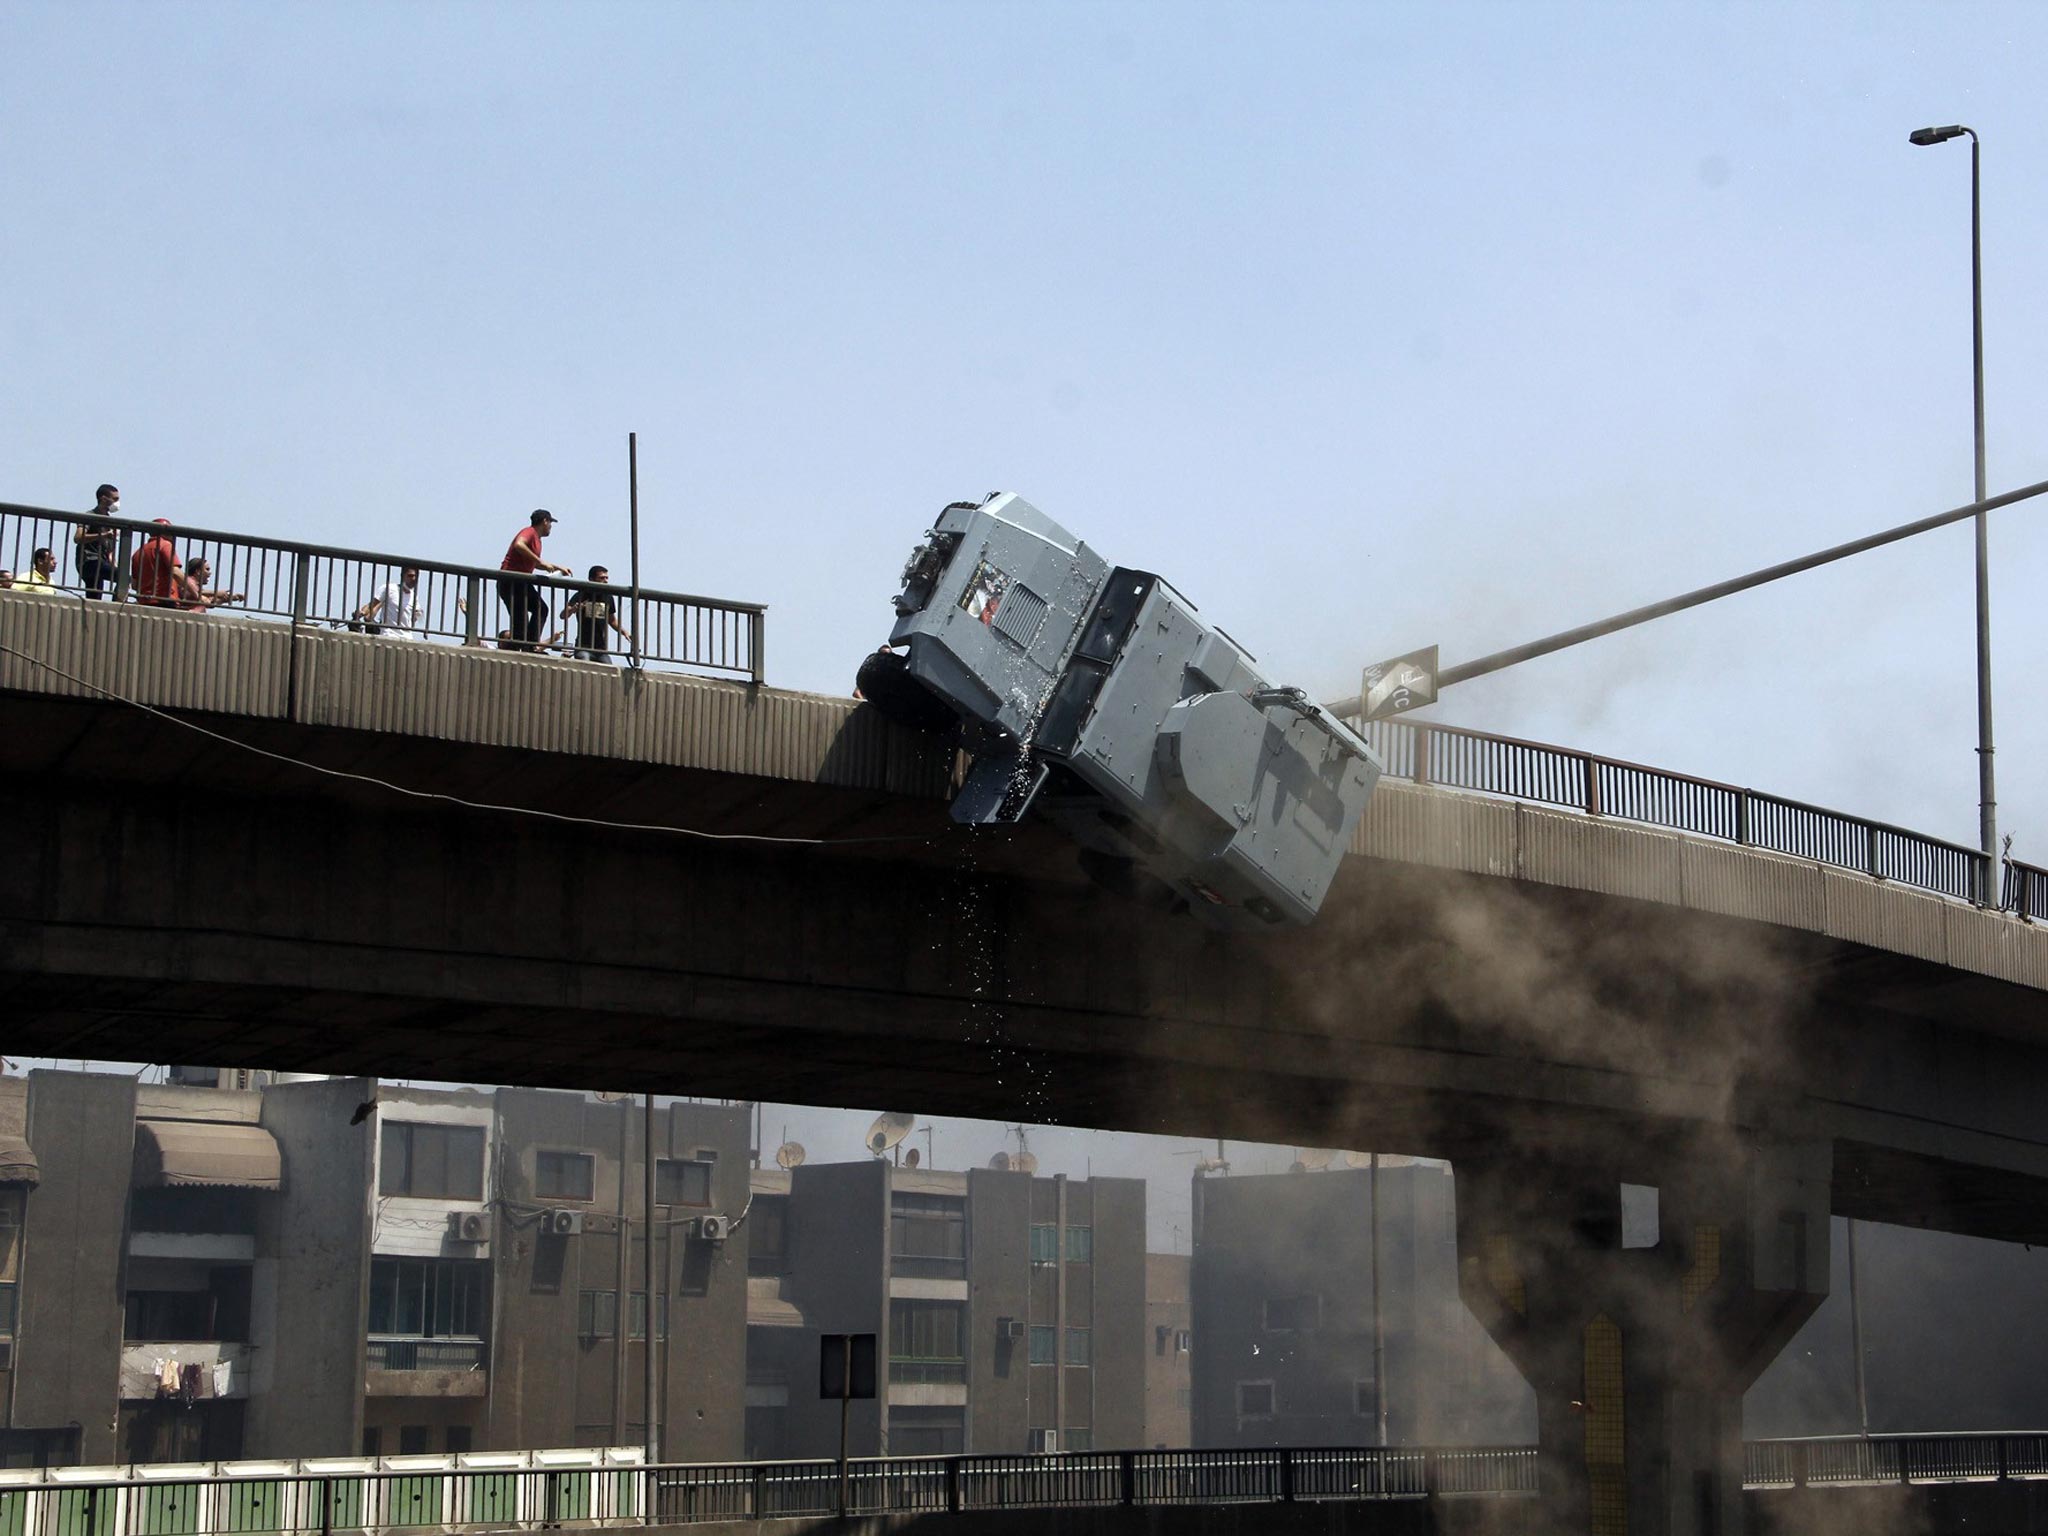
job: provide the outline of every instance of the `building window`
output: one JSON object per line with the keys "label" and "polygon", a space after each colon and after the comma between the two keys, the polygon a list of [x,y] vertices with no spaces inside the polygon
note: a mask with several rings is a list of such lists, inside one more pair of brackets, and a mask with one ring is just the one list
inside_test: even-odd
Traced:
{"label": "building window", "polygon": [[710,1161],[669,1159],[658,1159],[656,1166],[656,1202],[661,1205],[703,1207],[710,1206],[712,1191],[712,1165]]}
{"label": "building window", "polygon": [[400,1426],[398,1455],[421,1455],[430,1453],[431,1435],[430,1426],[420,1425]]}
{"label": "building window", "polygon": [[[585,1290],[579,1293],[578,1334],[584,1340],[610,1339],[616,1336],[618,1313],[618,1292],[611,1290]],[[646,1338],[647,1316],[647,1293],[643,1291],[630,1292],[628,1340],[639,1341]],[[658,1338],[668,1338],[669,1319],[667,1294],[658,1296],[657,1317]]]}
{"label": "building window", "polygon": [[588,1202],[594,1199],[594,1160],[591,1155],[579,1152],[540,1150],[536,1152],[535,1194],[538,1199]]}
{"label": "building window", "polygon": [[1030,1262],[1034,1264],[1051,1264],[1057,1262],[1059,1254],[1058,1227],[1054,1224],[1034,1224],[1030,1231]]}
{"label": "building window", "polygon": [[1066,1331],[1066,1364],[1071,1367],[1087,1367],[1092,1365],[1092,1334],[1090,1329],[1069,1327]]}
{"label": "building window", "polygon": [[379,1195],[470,1201],[483,1199],[485,1133],[482,1127],[386,1120],[381,1127]]}
{"label": "building window", "polygon": [[966,1273],[967,1217],[965,1200],[957,1197],[896,1193],[891,1200],[891,1273],[910,1278],[962,1278]]}
{"label": "building window", "polygon": [[[227,1341],[246,1342],[250,1335],[252,1268],[248,1264],[206,1268],[204,1288],[195,1287],[155,1289],[139,1287],[128,1290],[124,1299],[124,1340],[139,1342]],[[197,1268],[186,1266],[186,1279],[196,1282],[200,1276]]]}
{"label": "building window", "polygon": [[1313,1331],[1321,1326],[1321,1299],[1318,1294],[1284,1298],[1268,1298],[1264,1304],[1264,1328],[1270,1332],[1300,1332]]}
{"label": "building window", "polygon": [[1373,1381],[1369,1379],[1354,1379],[1354,1414],[1363,1417],[1376,1417],[1377,1409],[1376,1394]]}
{"label": "building window", "polygon": [[461,1425],[449,1425],[446,1429],[446,1452],[459,1455],[469,1453],[473,1447],[473,1426]]}
{"label": "building window", "polygon": [[1181,1329],[1176,1332],[1175,1341],[1176,1352],[1180,1354],[1186,1354],[1190,1352],[1191,1346],[1191,1330]]}
{"label": "building window", "polygon": [[482,1339],[487,1327],[486,1282],[487,1264],[478,1260],[372,1258],[368,1333],[388,1337]]}
{"label": "building window", "polygon": [[11,1337],[14,1332],[16,1312],[16,1288],[18,1280],[22,1218],[25,1205],[25,1192],[18,1188],[0,1188],[0,1337]]}
{"label": "building window", "polygon": [[1087,1452],[1092,1450],[1092,1427],[1071,1427],[1061,1432],[1061,1449],[1065,1452]]}
{"label": "building window", "polygon": [[897,1300],[890,1303],[889,1380],[897,1383],[956,1383],[965,1381],[964,1336],[965,1307],[962,1303],[919,1300]]}
{"label": "building window", "polygon": [[787,1270],[789,1197],[755,1195],[753,1199],[746,1226],[748,1237],[748,1266],[750,1274],[779,1275]]}
{"label": "building window", "polygon": [[888,1451],[891,1456],[958,1455],[965,1451],[965,1410],[959,1407],[935,1406],[891,1406],[888,1410]]}
{"label": "building window", "polygon": [[1066,1229],[1065,1259],[1069,1264],[1083,1264],[1092,1262],[1092,1228],[1087,1226],[1070,1226]]}
{"label": "building window", "polygon": [[1258,1381],[1237,1383],[1237,1411],[1239,1419],[1271,1419],[1275,1412],[1275,1396],[1274,1383],[1270,1381]]}
{"label": "building window", "polygon": [[608,1339],[615,1336],[617,1324],[617,1291],[583,1290],[579,1297],[578,1334],[582,1339]]}
{"label": "building window", "polygon": [[1028,1330],[1029,1363],[1033,1365],[1053,1365],[1057,1363],[1056,1352],[1056,1328],[1048,1325],[1031,1325]]}

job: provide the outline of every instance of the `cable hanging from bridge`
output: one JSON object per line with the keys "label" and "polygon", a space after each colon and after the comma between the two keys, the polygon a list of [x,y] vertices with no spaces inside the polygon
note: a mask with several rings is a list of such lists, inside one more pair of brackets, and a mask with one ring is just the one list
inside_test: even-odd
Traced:
{"label": "cable hanging from bridge", "polygon": [[813,848],[890,844],[931,844],[940,840],[937,834],[836,838],[797,837],[757,833],[725,833],[665,824],[626,822],[489,801],[477,801],[446,792],[414,788],[359,772],[329,767],[250,743],[89,681],[15,647],[0,642],[0,655],[17,659],[100,697],[129,707],[186,730],[256,756],[332,778],[366,785],[411,799],[437,802],[473,811],[514,815],[603,830],[674,835],[701,840]]}

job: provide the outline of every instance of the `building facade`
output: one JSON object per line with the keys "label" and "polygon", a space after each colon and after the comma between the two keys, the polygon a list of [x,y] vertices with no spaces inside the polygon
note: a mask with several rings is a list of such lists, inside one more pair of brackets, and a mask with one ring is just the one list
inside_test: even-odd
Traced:
{"label": "building facade", "polygon": [[641,1106],[544,1091],[426,1092],[347,1078],[224,1088],[140,1085],[127,1075],[43,1071],[0,1081],[0,1453],[8,1465],[183,1461],[646,1443],[648,1349],[654,1349],[659,1454],[678,1461],[738,1456],[746,1305],[744,1249],[724,1235],[748,1200],[749,1107],[678,1103],[658,1108],[654,1122],[655,1211],[651,1231],[645,1215],[646,1121]]}
{"label": "building facade", "polygon": [[1145,1377],[1147,1444],[1156,1449],[1185,1448],[1192,1444],[1192,1348],[1191,1257],[1183,1255],[1153,1253],[1146,1257],[1146,1348]]}
{"label": "building facade", "polygon": [[1446,1165],[1390,1157],[1378,1175],[1380,1254],[1379,1353],[1385,1361],[1384,1385],[1375,1369],[1373,1273],[1374,1178],[1367,1168],[1220,1178],[1197,1175],[1193,1195],[1191,1436],[1199,1448],[1375,1444],[1383,1389],[1389,1445],[1533,1443],[1534,1399],[1514,1368],[1465,1309],[1459,1297],[1451,1171]]}
{"label": "building facade", "polygon": [[1042,1178],[1016,1171],[939,1172],[901,1168],[879,1157],[865,1162],[756,1171],[748,1221],[746,1452],[750,1459],[838,1454],[841,1407],[818,1394],[819,1339],[824,1333],[876,1334],[880,1359],[878,1398],[852,1404],[846,1418],[851,1454],[929,1454],[1131,1447],[1147,1443],[1143,1350],[1146,1278],[1144,1184],[1138,1180]]}

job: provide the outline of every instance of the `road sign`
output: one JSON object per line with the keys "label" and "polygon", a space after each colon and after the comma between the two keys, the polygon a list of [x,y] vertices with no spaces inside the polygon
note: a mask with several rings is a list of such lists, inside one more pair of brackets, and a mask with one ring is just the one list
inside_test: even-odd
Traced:
{"label": "road sign", "polygon": [[1433,645],[1396,658],[1366,667],[1362,676],[1360,718],[1367,721],[1385,717],[1435,702],[1438,690],[1438,647]]}
{"label": "road sign", "polygon": [[872,1333],[857,1334],[826,1334],[821,1336],[820,1395],[822,1399],[873,1399],[877,1394],[877,1336]]}

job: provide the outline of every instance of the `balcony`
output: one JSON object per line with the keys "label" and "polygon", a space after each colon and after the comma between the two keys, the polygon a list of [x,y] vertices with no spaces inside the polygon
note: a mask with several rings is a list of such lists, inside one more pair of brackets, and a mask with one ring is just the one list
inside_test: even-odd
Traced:
{"label": "balcony", "polygon": [[248,1396],[251,1371],[250,1346],[243,1342],[224,1341],[125,1342],[120,1356],[119,1395],[123,1401],[167,1400],[187,1402]]}
{"label": "balcony", "polygon": [[366,1394],[370,1396],[455,1398],[485,1396],[488,1390],[487,1347],[483,1339],[446,1339],[411,1337],[371,1337],[366,1346]]}

